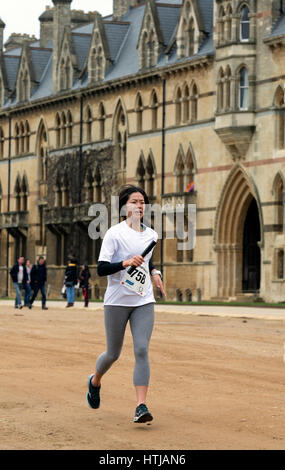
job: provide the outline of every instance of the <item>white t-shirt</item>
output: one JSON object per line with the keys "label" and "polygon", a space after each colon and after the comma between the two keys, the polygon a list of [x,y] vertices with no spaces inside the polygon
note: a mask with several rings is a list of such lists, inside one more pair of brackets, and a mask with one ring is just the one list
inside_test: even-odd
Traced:
{"label": "white t-shirt", "polygon": [[23,266],[21,265],[19,265],[18,277],[17,280],[18,278],[18,283],[22,283],[23,281],[24,275]]}
{"label": "white t-shirt", "polygon": [[[145,227],[145,231],[139,232],[131,228],[125,221],[113,226],[107,231],[103,240],[98,261],[103,261],[113,263],[120,262],[141,254],[145,249],[153,240],[157,241],[158,235],[154,230],[149,227]],[[108,280],[108,285],[105,293],[104,300],[104,305],[131,306],[138,306],[153,302],[155,301],[151,279],[145,296],[141,297],[124,286],[119,283],[124,275],[126,270],[122,270],[114,274],[107,276]],[[153,250],[144,257],[147,267],[152,255]]]}

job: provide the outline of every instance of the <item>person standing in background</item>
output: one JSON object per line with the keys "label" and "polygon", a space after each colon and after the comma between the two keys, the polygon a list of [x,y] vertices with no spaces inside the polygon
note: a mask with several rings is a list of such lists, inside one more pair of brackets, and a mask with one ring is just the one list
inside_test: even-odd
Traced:
{"label": "person standing in background", "polygon": [[37,265],[34,265],[31,271],[31,285],[33,290],[33,294],[30,303],[29,308],[33,308],[32,307],[34,301],[37,296],[39,290],[41,291],[42,299],[42,308],[43,310],[47,310],[46,303],[46,298],[45,285],[47,278],[47,273],[44,256],[40,256]]}
{"label": "person standing in background", "polygon": [[29,259],[26,259],[25,264],[26,269],[27,273],[27,280],[25,286],[24,307],[29,307],[30,303],[31,295],[32,291],[31,284],[31,273],[32,267],[31,263]]}
{"label": "person standing in background", "polygon": [[78,278],[78,271],[76,263],[76,261],[74,258],[70,258],[67,266],[65,272],[65,281],[64,281],[66,288],[67,299],[67,303],[66,308],[73,307],[74,305],[74,295],[75,285],[77,284]]}
{"label": "person standing in background", "polygon": [[79,276],[79,284],[80,288],[82,288],[85,302],[84,306],[87,307],[88,307],[89,301],[89,280],[91,276],[90,273],[89,269],[87,264],[84,264],[81,269],[81,272]]}
{"label": "person standing in background", "polygon": [[12,268],[10,272],[10,273],[16,293],[15,304],[15,308],[23,309],[21,298],[21,292],[24,287],[25,287],[27,280],[27,273],[26,268],[24,265],[24,257],[20,256],[15,264]]}

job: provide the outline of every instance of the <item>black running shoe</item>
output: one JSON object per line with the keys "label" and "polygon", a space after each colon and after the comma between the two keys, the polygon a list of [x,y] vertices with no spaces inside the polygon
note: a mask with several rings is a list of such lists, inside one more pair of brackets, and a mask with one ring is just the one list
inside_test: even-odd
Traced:
{"label": "black running shoe", "polygon": [[134,422],[137,423],[145,423],[153,420],[153,417],[145,404],[140,404],[136,409],[134,418]]}
{"label": "black running shoe", "polygon": [[86,396],[87,402],[90,407],[94,409],[98,409],[100,406],[100,391],[101,385],[97,387],[94,387],[91,382],[92,379],[94,375],[93,373],[88,379],[88,391]]}

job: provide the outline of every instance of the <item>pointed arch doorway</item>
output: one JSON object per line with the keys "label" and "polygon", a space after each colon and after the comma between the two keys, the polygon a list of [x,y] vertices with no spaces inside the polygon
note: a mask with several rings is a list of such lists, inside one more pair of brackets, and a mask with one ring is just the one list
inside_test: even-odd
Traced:
{"label": "pointed arch doorway", "polygon": [[260,248],[263,244],[262,217],[258,194],[255,185],[241,166],[237,165],[231,172],[224,187],[218,208],[216,220],[215,235],[215,249],[217,253],[217,295],[221,298],[226,298],[249,292],[258,292],[260,288],[261,274],[261,252]]}

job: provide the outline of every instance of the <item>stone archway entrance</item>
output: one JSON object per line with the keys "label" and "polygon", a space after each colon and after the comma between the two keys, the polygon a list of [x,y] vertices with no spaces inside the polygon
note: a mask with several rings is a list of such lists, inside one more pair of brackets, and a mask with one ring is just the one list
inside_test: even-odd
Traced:
{"label": "stone archway entrance", "polygon": [[255,189],[252,183],[243,168],[239,165],[233,169],[223,190],[217,213],[215,232],[215,249],[217,253],[217,294],[219,298],[224,298],[233,297],[244,292],[255,292],[259,290],[261,273],[260,266],[260,252],[261,230],[260,213],[258,200]]}

